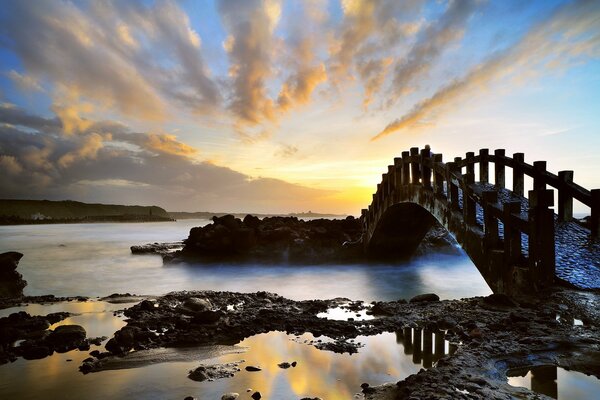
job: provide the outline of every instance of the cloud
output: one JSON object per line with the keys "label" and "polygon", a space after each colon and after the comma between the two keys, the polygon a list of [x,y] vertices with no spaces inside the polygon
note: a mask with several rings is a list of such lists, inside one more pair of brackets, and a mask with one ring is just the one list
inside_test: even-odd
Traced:
{"label": "cloud", "polygon": [[18,126],[0,123],[0,166],[6,173],[0,175],[0,190],[5,198],[62,199],[70,198],[84,201],[150,204],[158,204],[172,210],[197,210],[264,212],[287,212],[311,207],[318,210],[322,197],[329,195],[329,191],[310,188],[276,179],[254,178],[226,167],[196,161],[190,157],[197,150],[179,141],[173,135],[133,132],[123,124],[107,121],[93,121],[87,130],[76,135],[46,132],[42,128],[46,126],[56,129],[50,122],[58,123],[56,118],[46,119],[31,115],[16,107],[0,108],[2,118],[20,122]]}
{"label": "cloud", "polygon": [[292,17],[286,24],[290,32],[285,47],[290,52],[285,54],[286,59],[282,63],[286,70],[291,70],[282,86],[277,99],[277,104],[279,112],[285,112],[296,106],[308,104],[315,89],[321,84],[327,81],[327,74],[325,64],[315,58],[319,51],[319,45],[317,38],[321,36],[326,15],[324,12],[319,13],[315,12],[316,3],[307,3],[303,9]]}
{"label": "cloud", "polygon": [[328,64],[328,71],[330,79],[335,88],[345,81],[354,79],[353,73],[356,68],[364,86],[365,94],[363,106],[368,106],[384,83],[387,76],[390,61],[398,55],[398,49],[402,49],[411,37],[418,33],[422,25],[421,18],[418,14],[424,4],[423,0],[398,1],[394,0],[376,0],[368,1],[342,0],[343,20],[338,31],[332,41],[330,48],[330,58]]}
{"label": "cloud", "polygon": [[387,102],[388,107],[401,96],[415,89],[411,86],[417,78],[423,77],[429,70],[434,62],[451,43],[462,38],[468,20],[483,2],[476,0],[453,0],[448,3],[448,7],[438,20],[430,22],[426,29],[422,30],[417,40],[408,53],[397,62],[393,72],[392,92]]}
{"label": "cloud", "polygon": [[77,161],[92,159],[92,160],[96,158],[99,150],[103,147],[103,137],[96,133],[92,133],[80,139],[77,148],[74,150],[66,153],[59,158],[57,162],[58,166],[62,168],[67,168]]}
{"label": "cloud", "polygon": [[30,76],[22,74],[12,69],[8,74],[9,78],[19,86],[22,90],[27,91],[34,91],[43,92],[44,90],[36,79]]}
{"label": "cloud", "polygon": [[10,156],[2,155],[0,158],[0,169],[9,175],[19,175],[23,170],[23,168],[14,156]]}
{"label": "cloud", "polygon": [[383,84],[387,73],[387,71],[392,62],[392,58],[383,58],[381,59],[373,59],[358,62],[357,67],[360,76],[364,83],[364,88],[365,92],[363,101],[363,105],[366,109],[372,101],[375,94],[379,91]]}
{"label": "cloud", "polygon": [[288,158],[293,156],[297,154],[299,150],[298,147],[291,145],[282,144],[278,150],[276,151],[275,155],[282,158]]}
{"label": "cloud", "polygon": [[[171,102],[182,105],[192,112],[208,113],[220,102],[220,95],[201,54],[200,38],[191,28],[187,15],[173,2],[161,1],[148,5],[130,2],[94,1],[87,4],[41,0],[33,7],[25,2],[9,2],[0,28],[5,37],[10,37],[10,47],[23,63],[27,75],[18,73],[12,74],[13,79],[30,86],[39,81],[47,82],[57,90],[69,90],[99,107],[117,111],[126,115],[152,121],[162,121],[168,116]],[[170,59],[170,63],[157,61]]]}
{"label": "cloud", "polygon": [[229,108],[237,118],[239,124],[252,126],[267,121],[273,121],[275,117],[275,109],[273,100],[269,98],[266,86],[267,82],[273,73],[271,62],[274,47],[273,30],[277,23],[280,15],[279,3],[272,1],[249,0],[242,2],[231,0],[222,0],[217,4],[224,25],[230,34],[225,47],[230,60],[229,74],[232,80],[231,85],[232,92]]}
{"label": "cloud", "polygon": [[496,54],[474,68],[463,77],[455,80],[441,88],[430,97],[419,102],[406,114],[390,123],[371,140],[375,140],[400,130],[414,128],[429,124],[443,113],[448,112],[462,100],[477,94],[485,87],[508,78],[512,78],[512,83],[522,83],[524,77],[530,78],[541,70],[566,68],[585,59],[600,57],[600,26],[598,22],[600,14],[600,3],[593,1],[583,0],[566,4],[560,7],[546,20],[534,26],[514,45]]}
{"label": "cloud", "polygon": [[190,156],[195,154],[199,151],[193,147],[178,141],[175,135],[165,134],[151,134],[153,133],[147,135],[147,139],[145,143],[145,147],[150,150],[173,155],[182,156]]}

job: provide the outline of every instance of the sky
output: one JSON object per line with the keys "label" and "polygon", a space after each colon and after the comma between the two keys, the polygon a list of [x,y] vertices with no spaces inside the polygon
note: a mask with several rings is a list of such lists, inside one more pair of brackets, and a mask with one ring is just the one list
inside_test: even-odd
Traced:
{"label": "sky", "polygon": [[[108,203],[158,205],[172,211],[285,213],[307,211],[358,215],[369,203],[382,174],[402,151],[427,144],[447,160],[481,148],[505,148],[507,153],[524,152],[526,161],[547,160],[549,171],[573,170],[575,182],[589,189],[600,186],[600,1],[442,0],[336,0],[94,1],[26,0],[3,3],[0,9],[0,198],[61,199]],[[577,203],[576,211],[587,211]]]}

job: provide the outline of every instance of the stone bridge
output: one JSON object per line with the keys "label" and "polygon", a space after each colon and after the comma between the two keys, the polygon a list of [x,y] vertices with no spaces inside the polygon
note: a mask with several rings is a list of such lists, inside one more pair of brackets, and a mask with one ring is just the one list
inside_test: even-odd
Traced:
{"label": "stone bridge", "polygon": [[[412,253],[436,220],[450,232],[474,263],[494,293],[514,294],[535,291],[553,284],[557,278],[581,288],[600,288],[600,189],[588,190],[573,182],[573,171],[561,171],[556,175],[546,170],[546,161],[525,163],[523,153],[516,153],[509,158],[501,148],[490,155],[489,149],[466,153],[466,157],[456,157],[450,162],[443,162],[443,154],[433,154],[429,148],[421,149],[414,147],[394,160],[378,185],[371,204],[361,215],[364,230],[363,243],[368,253],[380,255],[407,255]],[[573,219],[573,198],[590,208],[591,214],[585,226]],[[512,191],[506,187],[506,167],[512,168]],[[526,176],[532,178],[532,189],[525,193]],[[490,178],[490,163],[493,163],[493,184]],[[556,189],[558,209],[554,211]]]}

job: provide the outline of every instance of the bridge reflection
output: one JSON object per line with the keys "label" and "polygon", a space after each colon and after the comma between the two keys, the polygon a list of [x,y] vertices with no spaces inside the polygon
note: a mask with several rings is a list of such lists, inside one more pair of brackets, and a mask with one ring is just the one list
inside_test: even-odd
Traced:
{"label": "bridge reflection", "polygon": [[[509,384],[516,386],[524,386],[529,388],[533,391],[550,397],[558,400],[558,395],[557,372],[558,368],[554,365],[545,365],[531,368],[513,369],[507,374],[509,377]],[[529,382],[526,381],[529,376]]]}
{"label": "bridge reflection", "polygon": [[412,360],[414,364],[421,365],[425,368],[429,368],[440,359],[446,355],[454,353],[457,349],[457,345],[449,342],[445,339],[445,331],[416,328],[410,328],[408,327],[401,330],[396,331],[396,342],[403,345],[405,355],[412,355]]}

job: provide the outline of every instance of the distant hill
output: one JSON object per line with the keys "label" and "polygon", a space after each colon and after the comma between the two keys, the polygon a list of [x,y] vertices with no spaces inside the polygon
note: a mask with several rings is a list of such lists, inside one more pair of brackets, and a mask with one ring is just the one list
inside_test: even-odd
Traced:
{"label": "distant hill", "polygon": [[4,224],[33,223],[78,222],[139,221],[161,221],[171,220],[169,214],[162,208],[155,206],[133,206],[102,204],[92,204],[73,201],[25,200],[0,200],[0,223]]}
{"label": "distant hill", "polygon": [[[238,218],[242,218],[250,213],[233,213],[211,212],[173,212],[169,211],[168,214],[175,219],[210,219],[214,216],[221,217],[225,215],[230,214]],[[308,218],[314,219],[317,218],[327,218],[331,219],[348,217],[346,214],[328,214],[314,213],[309,211],[304,213],[275,214],[261,214],[251,213],[251,214],[260,218],[275,216],[293,216],[301,219]]]}

